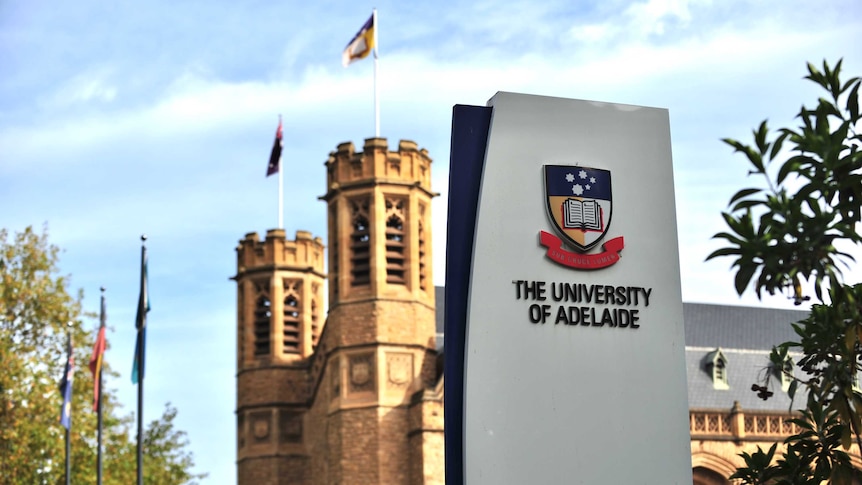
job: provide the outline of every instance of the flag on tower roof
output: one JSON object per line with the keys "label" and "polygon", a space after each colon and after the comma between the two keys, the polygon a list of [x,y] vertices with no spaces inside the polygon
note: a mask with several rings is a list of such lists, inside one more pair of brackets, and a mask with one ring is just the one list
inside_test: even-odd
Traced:
{"label": "flag on tower roof", "polygon": [[277,129],[273,146],[271,152],[267,169],[267,177],[279,172],[280,168],[280,161],[282,150],[282,139],[283,135],[282,130],[282,123],[280,118]]}
{"label": "flag on tower roof", "polygon": [[374,21],[373,13],[347,45],[342,54],[342,61],[344,68],[353,62],[367,57],[375,47],[374,43],[375,39],[374,32],[375,28]]}

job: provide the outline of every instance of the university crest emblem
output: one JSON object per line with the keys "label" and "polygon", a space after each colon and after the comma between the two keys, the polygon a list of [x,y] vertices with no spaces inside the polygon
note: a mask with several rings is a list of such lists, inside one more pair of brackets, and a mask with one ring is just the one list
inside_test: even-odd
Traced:
{"label": "university crest emblem", "polygon": [[[540,243],[548,249],[547,256],[559,264],[580,269],[597,269],[609,266],[617,262],[620,258],[619,253],[623,248],[623,237],[618,237],[610,240],[603,244],[604,252],[597,254],[585,254],[602,241],[611,224],[612,208],[611,171],[602,169],[576,166],[544,165],[545,193],[548,215],[555,231],[561,238],[544,231],[540,232]],[[562,248],[563,242],[575,248],[579,252],[571,252]]]}

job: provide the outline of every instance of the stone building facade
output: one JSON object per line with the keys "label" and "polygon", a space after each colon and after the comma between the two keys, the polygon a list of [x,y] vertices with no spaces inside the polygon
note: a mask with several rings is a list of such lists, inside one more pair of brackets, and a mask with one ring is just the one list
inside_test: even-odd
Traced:
{"label": "stone building facade", "polygon": [[[804,407],[805,397],[800,390],[793,403],[787,393],[790,381],[785,373],[771,365],[768,356],[773,345],[798,339],[790,324],[806,317],[808,312],[790,310],[684,303],[684,315],[692,462],[694,483],[698,485],[730,484],[726,479],[745,461],[738,455],[743,452],[752,453],[759,447],[767,451],[774,443],[779,443],[776,455],[780,456],[783,439],[799,432],[800,428],[788,420],[797,416],[789,410]],[[770,387],[774,395],[764,402],[750,387],[767,374],[771,376]],[[800,356],[791,353],[791,359],[784,363],[784,370],[801,378],[794,362]],[[850,448],[852,462],[857,469],[862,469],[857,445]]]}
{"label": "stone building facade", "polygon": [[[326,161],[326,193],[319,198],[328,206],[328,252],[322,239],[300,230],[289,240],[283,230],[269,230],[262,241],[256,233],[246,234],[237,247],[237,451],[238,485],[333,484],[431,485],[444,483],[442,340],[442,289],[433,287],[431,240],[431,158],[413,142],[403,140],[392,151],[384,138],[370,138],[358,152],[352,143],[341,143]],[[790,400],[778,391],[770,401],[760,401],[750,389],[760,373],[769,371],[768,350],[775,344],[794,338],[789,323],[803,318],[803,312],[688,303],[684,304],[693,483],[697,485],[728,484],[727,476],[744,463],[738,454],[768,447],[797,431],[789,421]],[[862,465],[854,449],[854,464]]]}
{"label": "stone building facade", "polygon": [[[238,313],[237,318],[237,449],[239,485],[313,484],[430,484],[443,482],[443,420],[442,383],[437,361],[434,288],[431,261],[431,158],[411,141],[403,141],[391,152],[385,139],[371,138],[359,152],[352,143],[340,144],[327,161],[327,191],[321,198],[328,206],[328,253],[325,257],[323,241],[302,230],[290,241],[283,230],[269,230],[262,242],[254,232],[246,235],[237,248]],[[329,273],[324,273],[324,258],[328,256]]]}

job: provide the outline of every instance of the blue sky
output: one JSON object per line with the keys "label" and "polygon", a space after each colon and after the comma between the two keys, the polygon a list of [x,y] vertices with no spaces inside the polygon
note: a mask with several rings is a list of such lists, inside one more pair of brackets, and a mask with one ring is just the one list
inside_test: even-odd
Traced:
{"label": "blue sky", "polygon": [[[112,383],[128,412],[135,409],[135,388],[130,384],[141,233],[148,235],[151,298],[145,420],[155,419],[169,400],[179,408],[178,426],[188,432],[198,471],[211,473],[205,484],[235,484],[235,287],[228,278],[235,273],[235,247],[246,232],[264,232],[277,224],[277,179],[263,177],[279,113],[285,118],[285,226],[290,236],[299,228],[325,238],[324,161],[338,143],[373,137],[373,64],[369,58],[343,69],[340,51],[371,13],[372,5],[345,1],[297,2],[234,1],[68,2],[0,2],[0,225],[13,231],[46,224],[51,242],[63,248],[60,267],[85,294],[85,308],[97,312],[100,285],[107,288],[111,348],[106,358],[123,375]],[[819,92],[803,78],[806,62],[844,59],[846,73],[862,75],[862,5],[856,0],[799,1],[671,0],[579,2],[522,0],[414,2],[379,1],[381,133],[395,147],[399,139],[411,139],[431,151],[434,189],[442,194],[432,208],[436,284],[442,284],[451,107],[455,104],[483,105],[498,90],[660,107],[670,112],[684,301],[752,305],[756,298],[735,296],[727,260],[704,263],[705,256],[719,245],[709,237],[723,228],[720,213],[735,190],[760,181],[746,180],[747,164],[718,140],[723,137],[743,138],[765,117],[774,126],[788,125],[802,103],[810,103]],[[774,298],[763,304],[787,307],[785,299]]]}

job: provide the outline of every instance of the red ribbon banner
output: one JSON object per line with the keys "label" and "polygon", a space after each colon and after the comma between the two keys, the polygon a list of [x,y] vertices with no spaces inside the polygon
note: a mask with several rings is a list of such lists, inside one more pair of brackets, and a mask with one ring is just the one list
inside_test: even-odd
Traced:
{"label": "red ribbon banner", "polygon": [[602,245],[603,252],[596,254],[584,254],[567,251],[561,247],[562,243],[561,239],[545,231],[540,231],[540,241],[541,245],[547,247],[547,256],[551,259],[558,263],[569,267],[581,269],[598,269],[607,267],[614,264],[621,259],[619,253],[624,249],[624,238],[621,236],[609,240]]}

